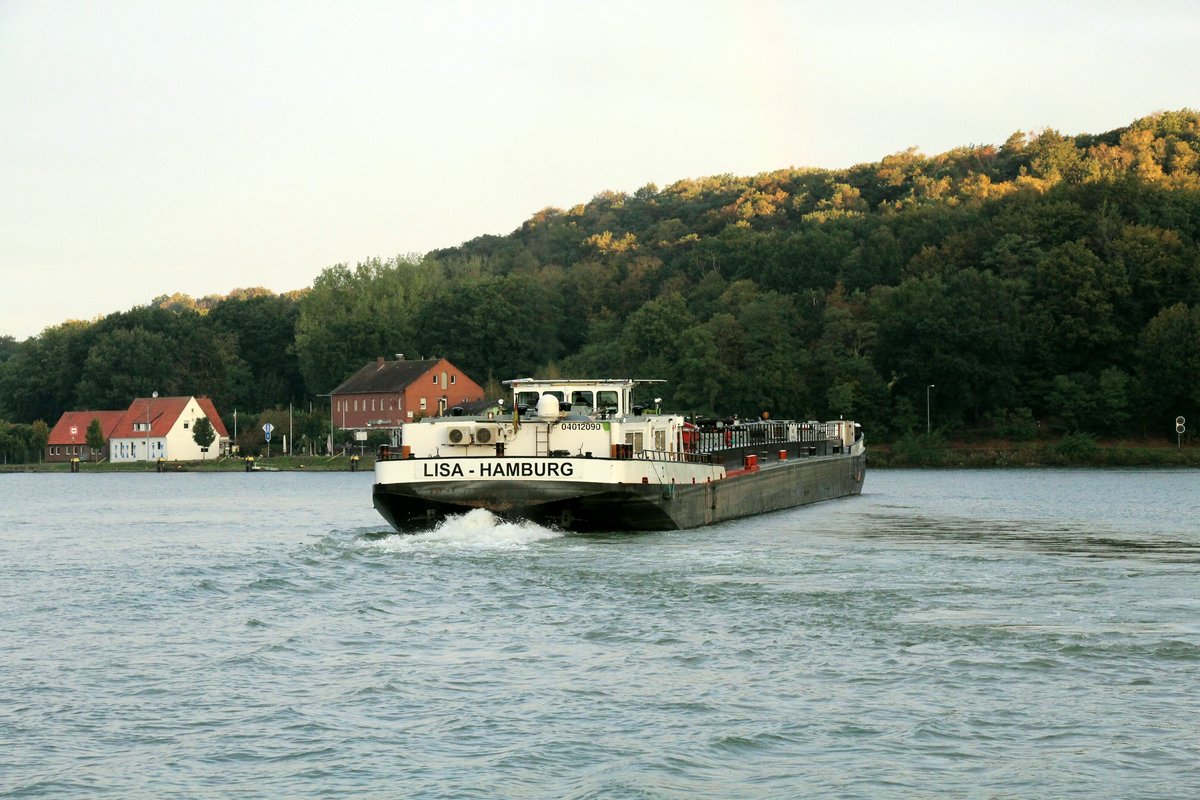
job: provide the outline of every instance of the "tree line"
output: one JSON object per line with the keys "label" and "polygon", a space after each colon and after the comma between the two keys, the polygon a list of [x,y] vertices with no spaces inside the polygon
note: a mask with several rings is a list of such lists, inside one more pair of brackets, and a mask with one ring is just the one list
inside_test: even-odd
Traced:
{"label": "tree line", "polygon": [[1186,110],[1157,114],[1105,134],[1016,133],[1001,145],[966,146],[932,157],[910,150],[844,170],[788,169],[747,177],[720,175],[622,193],[608,190],[571,209],[543,208],[508,236],[482,236],[450,249],[328,267],[307,289],[283,295],[253,289],[199,301],[177,295],[90,322],[65,322],[23,342],[0,339],[0,417],[24,424],[55,419],[67,408],[116,408],[149,391],[211,395],[222,412],[308,406],[376,355],[446,356],[496,392],[499,380],[528,375],[665,377],[663,406],[694,413],[860,419],[877,439],[924,429],[928,394],[933,424],[945,434],[1027,438],[1042,434],[1166,435],[1176,415],[1200,416],[1200,114]]}

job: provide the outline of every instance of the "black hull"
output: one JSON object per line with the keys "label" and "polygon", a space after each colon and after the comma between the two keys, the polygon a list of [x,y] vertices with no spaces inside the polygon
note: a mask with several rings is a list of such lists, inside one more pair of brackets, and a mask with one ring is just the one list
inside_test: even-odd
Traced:
{"label": "black hull", "polygon": [[557,481],[455,481],[373,485],[373,501],[377,510],[398,532],[413,532],[428,529],[444,518],[482,507],[505,519],[534,521],[539,524],[582,532],[675,530],[695,527],[861,493],[865,473],[865,455],[839,455],[790,460],[710,483],[681,485],[572,483]]}

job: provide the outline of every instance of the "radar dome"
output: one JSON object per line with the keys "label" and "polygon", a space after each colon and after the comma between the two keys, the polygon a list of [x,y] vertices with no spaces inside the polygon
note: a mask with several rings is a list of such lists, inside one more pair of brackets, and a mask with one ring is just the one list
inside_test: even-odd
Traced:
{"label": "radar dome", "polygon": [[548,393],[542,395],[538,401],[537,406],[537,415],[539,419],[548,420],[554,420],[558,418],[559,414],[559,403],[557,398]]}

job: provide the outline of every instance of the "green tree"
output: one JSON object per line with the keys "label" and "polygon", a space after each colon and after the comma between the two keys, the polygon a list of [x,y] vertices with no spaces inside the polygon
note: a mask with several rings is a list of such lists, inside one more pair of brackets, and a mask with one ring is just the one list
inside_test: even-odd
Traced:
{"label": "green tree", "polygon": [[935,276],[907,280],[895,288],[877,288],[872,299],[871,317],[877,325],[876,364],[878,374],[897,376],[898,390],[906,393],[914,407],[924,407],[926,384],[938,385],[939,415],[945,421],[981,422],[984,412],[1009,405],[1022,378],[1023,335],[1021,325],[1020,284],[969,268],[943,278]]}
{"label": "green tree", "polygon": [[[679,349],[681,333],[691,327],[694,321],[681,295],[676,292],[663,297],[650,300],[628,317],[619,342],[623,366],[628,373],[650,378],[673,377],[681,354]],[[664,397],[673,400],[670,387],[666,387]]]}
{"label": "green tree", "polygon": [[19,351],[19,343],[11,336],[0,336],[0,365],[7,361]]}
{"label": "green tree", "polygon": [[229,298],[216,305],[208,314],[208,320],[217,332],[233,337],[239,362],[230,370],[232,407],[259,408],[300,400],[306,392],[295,349],[296,327],[299,316],[299,301],[289,296],[266,293],[245,297]]}
{"label": "green tree", "polygon": [[96,328],[90,323],[72,321],[45,329],[40,335],[23,341],[7,360],[0,364],[0,413],[17,420],[30,421],[38,417],[56,419],[73,404],[81,367]]}
{"label": "green tree", "polygon": [[[814,409],[821,417],[842,416],[855,419],[887,419],[887,389],[871,360],[876,338],[877,324],[869,318],[865,295],[859,294],[847,297],[839,285],[828,297],[821,321],[822,331],[811,347],[812,385],[826,387],[822,396],[812,398]],[[881,434],[883,429],[872,429]]]}
{"label": "green tree", "polygon": [[1175,418],[1178,414],[1197,419],[1200,412],[1200,305],[1189,307],[1181,303],[1164,309],[1147,324],[1140,337],[1138,362],[1145,387],[1145,402],[1148,414],[1153,419]]}
{"label": "green tree", "polygon": [[1178,231],[1131,224],[1123,229],[1119,237],[1110,246],[1112,256],[1128,274],[1134,300],[1128,316],[1134,331],[1163,309],[1180,301],[1189,305],[1200,302],[1200,257],[1195,248],[1185,244]]}
{"label": "green tree", "polygon": [[94,417],[90,422],[86,432],[86,443],[90,450],[96,454],[101,453],[106,443],[106,440],[100,419]]}
{"label": "green tree", "polygon": [[50,434],[50,429],[45,421],[38,419],[32,423],[30,439],[30,448],[38,453],[38,459],[39,463],[42,461],[46,448]]}
{"label": "green tree", "polygon": [[171,392],[175,388],[172,373],[176,354],[166,335],[139,327],[128,329],[118,328],[102,335],[88,352],[79,383],[78,394],[81,404],[103,408],[118,408],[127,406],[132,398],[149,395],[153,391]]}
{"label": "green tree", "polygon": [[1083,242],[1070,242],[1057,247],[1035,268],[1031,292],[1034,308],[1030,317],[1038,361],[1051,374],[1087,371],[1095,364],[1110,364],[1121,357],[1119,347],[1123,340],[1117,310],[1129,295],[1129,283],[1122,264],[1100,260]]}
{"label": "green tree", "polygon": [[300,301],[295,338],[296,356],[309,394],[327,393],[366,362],[378,356],[399,353],[414,353],[416,349],[417,317],[436,291],[445,287],[445,270],[437,260],[404,256],[385,261],[376,259],[358,264],[353,270],[342,263],[324,270]]}
{"label": "green tree", "polygon": [[202,459],[207,451],[208,447],[216,440],[216,433],[210,421],[205,417],[200,417],[194,423],[192,437],[195,443],[199,445],[202,449]]}
{"label": "green tree", "polygon": [[17,456],[20,438],[15,430],[15,426],[3,419],[0,419],[0,454],[2,454],[2,460],[0,463],[6,464],[13,463],[19,463]]}

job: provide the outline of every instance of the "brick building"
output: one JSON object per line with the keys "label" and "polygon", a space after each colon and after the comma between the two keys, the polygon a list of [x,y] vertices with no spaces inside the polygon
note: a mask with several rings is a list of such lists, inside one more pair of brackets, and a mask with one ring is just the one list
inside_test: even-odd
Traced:
{"label": "brick building", "polygon": [[394,361],[380,357],[364,366],[332,391],[332,425],[342,429],[394,428],[420,417],[442,414],[457,405],[482,399],[485,391],[478,384],[445,358],[416,360],[406,360],[400,355]]}

